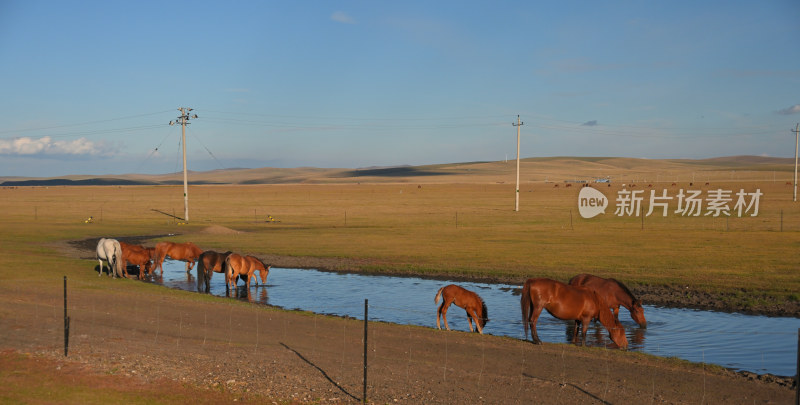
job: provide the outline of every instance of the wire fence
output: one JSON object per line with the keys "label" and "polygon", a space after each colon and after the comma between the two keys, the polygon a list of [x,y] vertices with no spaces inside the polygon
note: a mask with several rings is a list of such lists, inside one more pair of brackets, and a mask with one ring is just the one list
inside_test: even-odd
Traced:
{"label": "wire fence", "polygon": [[[340,317],[283,311],[224,298],[191,299],[155,293],[151,290],[133,291],[122,282],[100,292],[88,282],[70,281],[67,290],[66,312],[69,317],[69,357],[101,363],[113,374],[173,379],[235,392],[255,392],[299,401],[336,402],[359,402],[363,401],[365,337],[362,312]],[[752,385],[721,376],[707,364],[675,370],[671,365],[655,367],[612,349],[574,347],[570,345],[535,345],[516,339],[459,332],[436,331],[426,327],[369,322],[366,337],[367,368],[366,393],[369,402],[446,403],[646,403],[663,402],[720,403],[743,398],[784,402],[795,395],[790,387]],[[33,301],[26,282],[0,282],[6,304],[0,322],[5,347],[64,355],[64,297],[57,285],[40,288]],[[406,310],[382,306],[380,310]],[[491,322],[506,322],[500,318],[493,318]]]}

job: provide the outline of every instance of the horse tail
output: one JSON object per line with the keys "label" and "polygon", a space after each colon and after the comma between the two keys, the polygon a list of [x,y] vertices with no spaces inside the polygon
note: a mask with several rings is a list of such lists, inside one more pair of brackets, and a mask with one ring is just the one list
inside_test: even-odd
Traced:
{"label": "horse tail", "polygon": [[230,262],[231,257],[229,254],[229,256],[225,258],[224,264],[223,267],[223,271],[225,275],[226,289],[228,289],[230,284],[230,280],[232,276],[232,268]]}
{"label": "horse tail", "polygon": [[485,327],[485,325],[489,320],[488,309],[484,301],[479,297],[480,301],[481,301],[482,313],[481,324],[481,328]]}
{"label": "horse tail", "polygon": [[437,292],[435,296],[435,304],[438,304],[438,302],[442,294],[442,289],[443,291],[444,287],[441,287]]}
{"label": "horse tail", "polygon": [[201,290],[201,286],[206,283],[204,260],[205,252],[199,256],[198,260],[197,269],[197,288],[198,292],[202,292]]}
{"label": "horse tail", "polygon": [[124,263],[122,249],[120,243],[117,241],[115,241],[114,246],[114,271],[117,277],[123,277],[123,270]]}
{"label": "horse tail", "polygon": [[531,308],[530,287],[528,282],[526,281],[523,287],[521,295],[521,308],[523,328],[524,332],[525,340],[527,340],[528,336],[528,330],[530,326],[529,320]]}

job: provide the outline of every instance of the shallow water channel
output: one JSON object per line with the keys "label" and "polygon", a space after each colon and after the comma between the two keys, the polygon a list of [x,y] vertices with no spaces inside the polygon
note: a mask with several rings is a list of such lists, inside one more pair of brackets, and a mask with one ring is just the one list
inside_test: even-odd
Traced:
{"label": "shallow water channel", "polygon": [[[651,306],[644,306],[649,327],[642,329],[631,319],[626,309],[620,308],[620,320],[625,327],[630,349],[664,357],[676,357],[691,361],[715,364],[732,369],[792,377],[796,372],[799,318],[769,317]],[[236,294],[239,299],[289,309],[297,309],[324,314],[364,319],[364,300],[368,299],[368,320],[436,327],[436,305],[433,298],[439,288],[452,282],[411,277],[393,277],[272,267],[266,286],[251,287],[248,293],[240,280]],[[483,331],[488,334],[524,338],[520,310],[520,286],[471,282],[454,282],[479,294],[487,305],[490,320]],[[168,287],[197,292],[195,268],[187,275],[184,262],[165,260],[163,278],[154,277],[152,281]],[[571,323],[559,320],[543,311],[538,323],[539,337],[546,342],[571,342]],[[598,346],[611,345],[607,331],[596,321],[587,331],[587,345]],[[465,311],[454,305],[448,310],[448,322],[451,329],[469,331]],[[211,295],[226,296],[224,275],[215,273],[211,283]],[[308,286],[315,286],[313,295],[297,292],[308,290]],[[260,280],[255,276],[253,284]]]}

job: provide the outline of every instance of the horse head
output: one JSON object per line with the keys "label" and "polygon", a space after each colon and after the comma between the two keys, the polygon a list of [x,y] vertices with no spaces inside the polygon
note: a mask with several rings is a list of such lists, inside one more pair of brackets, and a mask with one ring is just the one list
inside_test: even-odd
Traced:
{"label": "horse head", "polygon": [[647,328],[647,322],[644,315],[644,311],[641,300],[635,299],[632,304],[630,311],[631,316],[634,321],[642,328]]}

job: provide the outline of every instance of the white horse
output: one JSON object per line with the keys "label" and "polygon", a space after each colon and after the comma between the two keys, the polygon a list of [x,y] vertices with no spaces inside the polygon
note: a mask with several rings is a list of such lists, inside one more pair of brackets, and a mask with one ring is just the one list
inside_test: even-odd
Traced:
{"label": "white horse", "polygon": [[114,239],[101,238],[98,243],[96,251],[96,257],[100,264],[100,271],[98,276],[102,275],[104,266],[103,265],[103,260],[107,261],[110,273],[108,274],[113,277],[123,277],[123,269],[122,250],[118,241]]}

